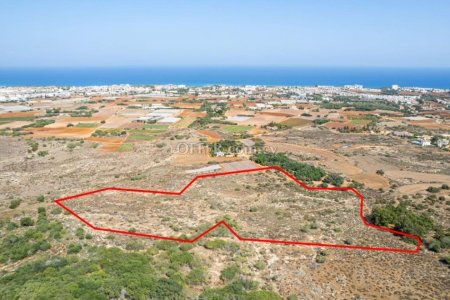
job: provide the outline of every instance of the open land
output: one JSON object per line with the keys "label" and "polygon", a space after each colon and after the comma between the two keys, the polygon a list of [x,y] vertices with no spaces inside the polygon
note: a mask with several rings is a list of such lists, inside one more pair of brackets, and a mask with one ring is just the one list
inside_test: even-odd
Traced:
{"label": "open land", "polygon": [[[261,290],[272,293],[270,299],[278,297],[294,299],[445,299],[450,297],[450,270],[447,259],[450,255],[450,181],[449,122],[447,110],[448,93],[417,94],[411,103],[389,101],[361,103],[360,99],[333,98],[334,92],[315,90],[300,101],[283,98],[275,88],[262,91],[242,89],[239,96],[229,100],[212,87],[194,89],[198,95],[169,93],[165,96],[125,95],[37,99],[29,100],[30,111],[0,113],[0,233],[2,252],[0,256],[0,280],[12,276],[32,262],[53,257],[88,259],[93,247],[118,248],[128,255],[142,255],[149,259],[149,265],[181,287],[183,298],[195,298],[213,288],[223,297],[232,294],[226,288],[237,282],[254,286],[242,288],[247,294]],[[357,188],[365,197],[364,217],[375,224],[383,211],[399,212],[393,208],[404,207],[403,217],[422,221],[411,228],[390,218],[383,226],[420,235],[423,244],[418,254],[411,254],[316,247],[239,242],[226,229],[218,228],[192,245],[165,244],[158,240],[111,234],[91,229],[69,214],[62,212],[53,200],[66,196],[106,187],[118,187],[178,191],[196,175],[232,171],[277,163],[311,186],[349,186]],[[337,244],[414,249],[416,245],[396,235],[364,226],[359,215],[359,201],[352,193],[337,191],[306,191],[274,170],[204,179],[195,182],[182,196],[159,195],[110,191],[67,201],[66,205],[96,226],[175,237],[192,238],[219,221],[226,220],[242,237],[294,240]],[[187,262],[178,261],[174,254],[190,258]],[[10,246],[11,235],[21,241]],[[319,94],[330,99],[316,100]],[[49,225],[42,230],[43,218]],[[408,91],[406,99],[415,92]]]}

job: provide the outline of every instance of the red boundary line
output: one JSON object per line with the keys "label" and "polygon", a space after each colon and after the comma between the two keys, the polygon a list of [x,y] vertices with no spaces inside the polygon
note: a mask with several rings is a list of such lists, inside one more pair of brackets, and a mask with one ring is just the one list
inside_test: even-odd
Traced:
{"label": "red boundary line", "polygon": [[[218,227],[223,226],[229,230],[238,240],[243,241],[282,244],[301,245],[340,248],[379,251],[410,253],[418,253],[422,244],[420,237],[410,234],[384,227],[371,224],[366,220],[363,214],[364,206],[364,196],[354,188],[350,187],[317,187],[309,186],[299,180],[279,166],[268,166],[259,168],[199,175],[195,177],[183,188],[179,192],[141,189],[114,187],[108,187],[65,197],[53,201],[78,219],[83,223],[95,230],[127,235],[166,240],[187,243],[193,243]],[[94,226],[72,210],[63,204],[61,202],[110,190],[115,191],[135,192],[144,193],[172,195],[178,196],[183,194],[191,185],[199,179],[244,173],[257,172],[266,170],[277,170],[307,190],[342,191],[349,191],[356,195],[360,200],[360,204],[359,215],[365,225],[369,227],[414,239],[417,241],[417,246],[414,250],[393,248],[349,245],[322,243],[282,240],[268,239],[250,238],[242,237],[227,223],[223,220],[217,223],[195,237],[191,239],[186,239],[148,234],[144,233],[126,231]]]}

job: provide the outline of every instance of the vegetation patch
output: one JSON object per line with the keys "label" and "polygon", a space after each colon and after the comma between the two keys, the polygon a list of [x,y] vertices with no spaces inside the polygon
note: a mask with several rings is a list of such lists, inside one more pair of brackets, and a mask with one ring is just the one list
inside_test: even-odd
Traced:
{"label": "vegetation patch", "polygon": [[210,152],[212,156],[218,156],[235,155],[237,154],[242,150],[243,146],[241,142],[240,141],[232,140],[222,140],[217,142],[209,144]]}
{"label": "vegetation patch", "polygon": [[257,163],[262,165],[269,166],[278,165],[286,171],[290,173],[298,179],[306,181],[318,181],[322,179],[327,173],[322,169],[305,163],[301,163],[293,160],[289,158],[286,154],[280,153],[276,153],[260,152],[252,156],[251,159]]}
{"label": "vegetation patch", "polygon": [[147,124],[142,128],[150,130],[154,133],[160,133],[166,131],[168,129],[169,125],[159,124]]}
{"label": "vegetation patch", "polygon": [[98,126],[100,124],[96,123],[79,123],[74,126],[77,128],[94,128]]}
{"label": "vegetation patch", "polygon": [[290,118],[286,120],[281,122],[281,124],[282,124],[294,127],[300,127],[309,125],[311,122],[311,121],[299,118]]}
{"label": "vegetation patch", "polygon": [[246,132],[255,127],[248,125],[225,125],[224,128],[225,131],[229,133],[239,133]]}
{"label": "vegetation patch", "polygon": [[133,149],[133,144],[128,143],[125,143],[121,144],[117,150],[119,152],[126,152],[133,151],[134,147]]}
{"label": "vegetation patch", "polygon": [[407,233],[417,235],[424,238],[429,231],[433,229],[434,225],[433,220],[429,216],[425,215],[418,215],[413,212],[407,208],[406,204],[403,202],[396,206],[391,205],[384,207],[380,207],[374,208],[372,213],[370,219],[375,225],[387,227],[393,225],[395,229]]}
{"label": "vegetation patch", "polygon": [[268,124],[261,127],[263,128],[276,131],[286,130],[292,128],[292,126],[287,124],[281,123],[271,122]]}
{"label": "vegetation patch", "polygon": [[127,133],[127,131],[120,129],[99,129],[92,133],[93,138],[94,137],[110,137],[125,136]]}

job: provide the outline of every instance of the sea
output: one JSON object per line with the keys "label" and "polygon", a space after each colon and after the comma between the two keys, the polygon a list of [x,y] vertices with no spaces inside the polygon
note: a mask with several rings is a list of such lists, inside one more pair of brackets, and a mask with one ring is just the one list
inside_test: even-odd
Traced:
{"label": "sea", "polygon": [[113,68],[0,68],[0,86],[79,86],[125,84],[138,85],[171,84],[182,84],[190,86],[200,86],[220,84],[228,85],[309,86],[323,85],[332,86],[339,86],[356,84],[371,88],[381,88],[396,85],[404,87],[416,87],[450,89],[450,68],[355,68],[333,67],[117,67]]}

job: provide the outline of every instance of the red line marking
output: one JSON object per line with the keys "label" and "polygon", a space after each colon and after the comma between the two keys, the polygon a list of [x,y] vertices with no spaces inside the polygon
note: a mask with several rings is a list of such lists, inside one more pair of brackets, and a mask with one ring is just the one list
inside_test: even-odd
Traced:
{"label": "red line marking", "polygon": [[[195,177],[185,186],[178,192],[128,188],[114,187],[108,187],[65,197],[53,201],[78,219],[83,223],[95,230],[127,235],[157,239],[167,240],[185,243],[193,243],[206,235],[218,227],[223,226],[233,234],[239,241],[281,244],[313,246],[339,248],[378,251],[409,253],[418,253],[422,244],[420,237],[415,235],[372,224],[367,221],[363,215],[364,205],[364,196],[354,188],[350,187],[317,187],[309,186],[299,180],[279,166],[270,166],[258,168],[235,171],[214,173],[201,175]],[[384,247],[380,247],[349,245],[323,243],[283,240],[251,238],[241,237],[230,225],[223,220],[215,224],[192,239],[186,239],[156,235],[99,227],[93,225],[62,203],[65,201],[110,190],[113,191],[119,191],[145,193],[172,195],[178,196],[183,194],[189,187],[199,179],[214,177],[225,176],[235,174],[257,172],[268,170],[277,170],[307,190],[320,191],[349,191],[356,195],[360,200],[360,204],[359,215],[364,225],[369,227],[414,239],[417,241],[417,246],[414,250]]]}

